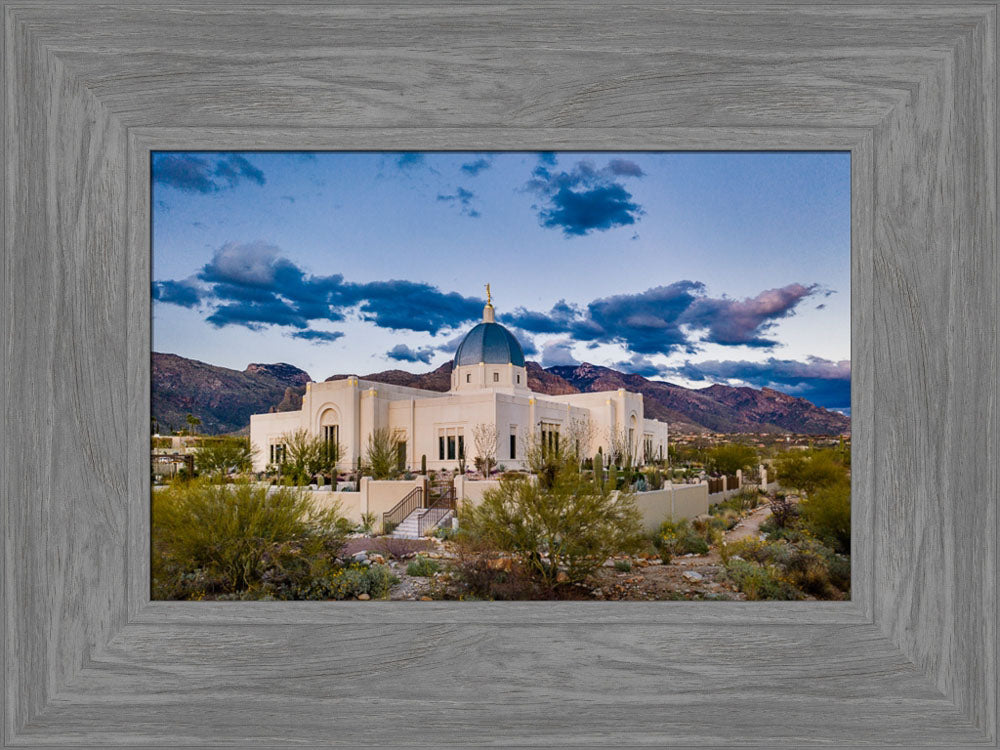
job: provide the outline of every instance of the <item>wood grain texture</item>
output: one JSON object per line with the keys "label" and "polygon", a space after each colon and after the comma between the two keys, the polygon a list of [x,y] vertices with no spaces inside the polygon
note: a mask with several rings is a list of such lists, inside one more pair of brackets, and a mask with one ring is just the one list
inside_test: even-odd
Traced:
{"label": "wood grain texture", "polygon": [[[559,745],[564,746],[996,746],[997,733],[997,468],[996,7],[991,3],[826,6],[818,3],[600,4],[457,3],[219,3],[4,4],[3,388],[4,744],[11,746]],[[176,604],[148,602],[148,472],[149,318],[148,151],[169,148],[849,148],[852,152],[852,344],[854,428],[854,602],[809,605],[441,604]]]}

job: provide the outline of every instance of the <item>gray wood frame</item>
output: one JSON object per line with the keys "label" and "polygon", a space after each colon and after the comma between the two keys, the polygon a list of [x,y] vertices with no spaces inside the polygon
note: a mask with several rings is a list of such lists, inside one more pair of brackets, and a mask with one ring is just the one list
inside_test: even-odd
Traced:
{"label": "gray wood frame", "polygon": [[[556,746],[997,746],[997,184],[997,16],[995,3],[862,5],[795,3],[484,4],[451,0],[422,3],[91,3],[4,2],[3,369],[3,744],[10,747],[471,745]],[[150,603],[148,581],[148,470],[149,322],[148,155],[151,148],[400,148],[851,149],[853,222],[854,598],[850,603],[299,603]]]}

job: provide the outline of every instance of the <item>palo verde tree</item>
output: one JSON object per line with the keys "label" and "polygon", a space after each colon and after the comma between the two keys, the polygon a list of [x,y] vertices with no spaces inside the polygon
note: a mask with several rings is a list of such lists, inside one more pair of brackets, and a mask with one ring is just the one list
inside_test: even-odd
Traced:
{"label": "palo verde tree", "polygon": [[464,532],[502,552],[516,555],[537,582],[550,589],[560,584],[582,581],[612,555],[633,552],[641,543],[641,518],[632,495],[613,491],[610,485],[602,485],[584,476],[574,451],[536,441],[528,449],[526,457],[535,477],[514,476],[502,478],[499,487],[486,490],[481,504],[463,509],[460,523]]}
{"label": "palo verde tree", "polygon": [[199,474],[207,476],[223,476],[233,473],[243,473],[248,472],[252,469],[253,461],[256,451],[251,445],[248,437],[225,436],[216,438],[202,440],[195,455],[195,466]]}

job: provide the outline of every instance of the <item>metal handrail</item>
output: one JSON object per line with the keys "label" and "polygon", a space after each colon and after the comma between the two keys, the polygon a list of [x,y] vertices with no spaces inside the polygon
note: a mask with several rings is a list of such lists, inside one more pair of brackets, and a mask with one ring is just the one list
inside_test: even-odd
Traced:
{"label": "metal handrail", "polygon": [[449,512],[453,511],[456,507],[454,487],[450,487],[446,492],[432,502],[425,512],[420,515],[418,519],[418,536],[423,537],[425,532],[438,524]]}
{"label": "metal handrail", "polygon": [[392,508],[382,514],[383,533],[389,533],[414,511],[422,507],[423,488],[417,487],[412,490]]}

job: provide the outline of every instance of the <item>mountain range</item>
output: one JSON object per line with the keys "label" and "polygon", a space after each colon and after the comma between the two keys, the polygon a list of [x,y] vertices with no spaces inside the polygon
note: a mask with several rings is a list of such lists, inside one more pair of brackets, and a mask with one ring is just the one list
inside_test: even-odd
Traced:
{"label": "mountain range", "polygon": [[[810,401],[771,389],[714,385],[697,390],[587,363],[546,368],[530,361],[526,363],[529,390],[550,395],[623,389],[643,394],[645,416],[669,422],[672,433],[680,432],[840,434],[850,432],[850,418],[817,406]],[[248,431],[250,414],[298,409],[310,375],[291,364],[252,364],[242,371],[215,366],[171,354],[152,354],[152,411],[161,432],[186,426],[186,415],[193,414],[202,420],[199,430],[209,434]],[[444,392],[450,388],[451,361],[430,372],[416,374],[397,369],[364,375],[361,379]],[[327,377],[331,380],[347,378],[347,373]]]}

